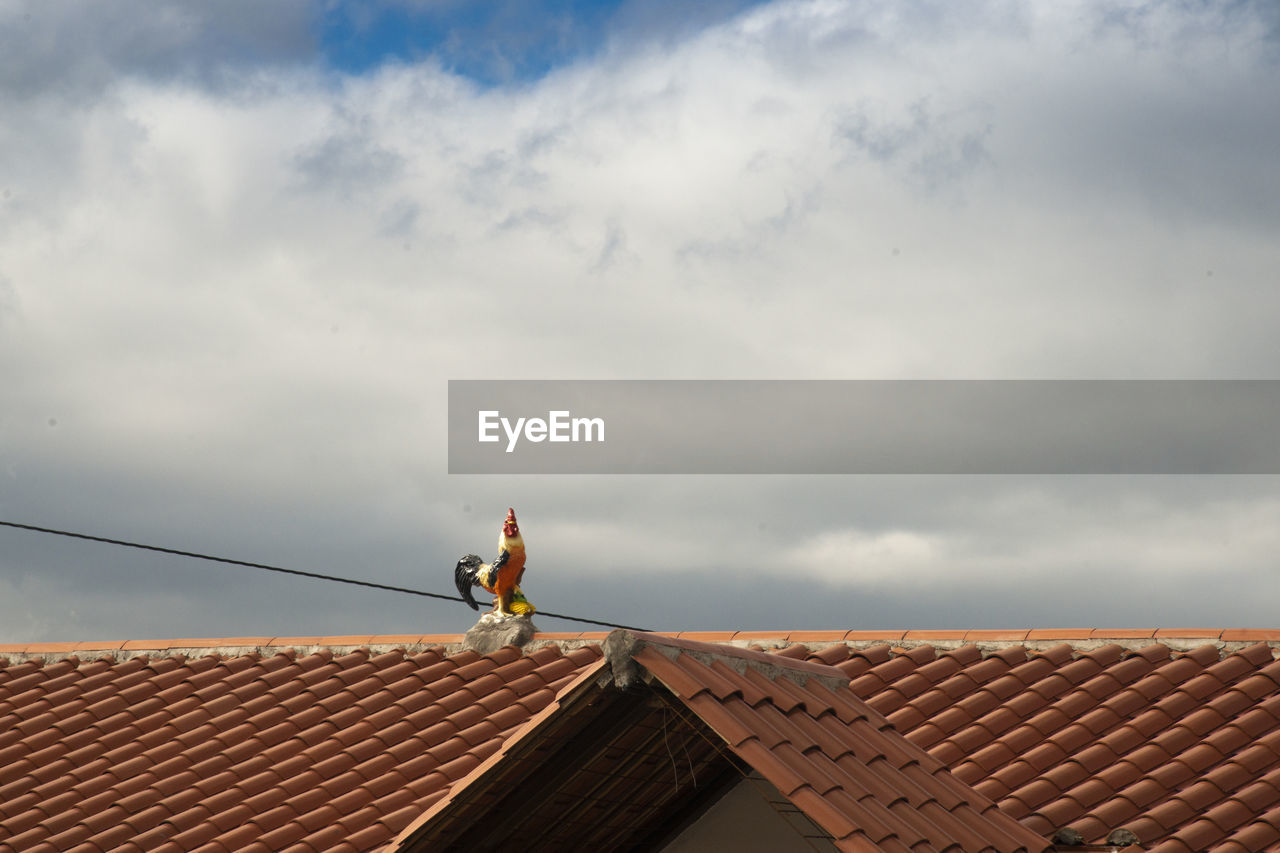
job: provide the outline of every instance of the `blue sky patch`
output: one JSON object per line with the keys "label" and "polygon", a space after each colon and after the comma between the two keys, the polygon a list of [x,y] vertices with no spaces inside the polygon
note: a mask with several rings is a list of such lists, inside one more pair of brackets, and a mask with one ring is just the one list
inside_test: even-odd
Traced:
{"label": "blue sky patch", "polygon": [[744,9],[759,4],[759,0],[726,0],[697,4],[658,0],[447,0],[421,3],[386,0],[371,3],[341,2],[327,8],[319,24],[319,39],[323,60],[331,67],[349,73],[361,73],[390,62],[416,62],[435,57],[445,69],[488,86],[539,79],[550,71],[595,53],[612,40],[641,40],[669,38],[732,16]]}

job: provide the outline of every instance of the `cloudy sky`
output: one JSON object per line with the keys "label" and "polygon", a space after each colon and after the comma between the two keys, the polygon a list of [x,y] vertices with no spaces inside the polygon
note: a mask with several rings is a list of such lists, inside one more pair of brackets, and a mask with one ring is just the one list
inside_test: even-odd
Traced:
{"label": "cloudy sky", "polygon": [[[451,476],[446,472],[448,379],[1269,379],[1280,375],[1280,14],[1270,0],[1056,2],[887,0],[679,3],[662,0],[607,2],[123,2],[109,4],[0,0],[0,518],[449,594],[458,555],[490,552],[507,506],[517,508],[530,552],[525,591],[541,609],[658,629],[1275,626],[1280,589],[1280,478],[1264,476]],[[465,606],[0,528],[0,641],[455,632],[475,619]],[[544,631],[591,627],[539,616]]]}

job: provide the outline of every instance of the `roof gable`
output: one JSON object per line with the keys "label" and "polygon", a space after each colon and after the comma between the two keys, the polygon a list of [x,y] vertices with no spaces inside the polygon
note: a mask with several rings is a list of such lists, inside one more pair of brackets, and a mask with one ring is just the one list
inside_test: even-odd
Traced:
{"label": "roof gable", "polygon": [[[602,678],[585,677],[567,694],[519,731],[495,755],[397,839],[397,851],[612,849],[650,849],[660,835],[653,826],[671,827],[697,797],[697,776],[712,777],[721,786],[755,771],[825,831],[838,850],[923,850],[1013,853],[1047,850],[1048,841],[999,811],[995,804],[951,776],[944,766],[898,734],[887,721],[848,690],[848,677],[829,665],[743,649],[618,630],[603,643],[610,671]],[[688,771],[683,778],[677,755],[683,755]]]}
{"label": "roof gable", "polygon": [[636,701],[637,695],[606,688],[613,680],[603,660],[563,691],[554,703],[535,716],[474,771],[397,838],[392,848],[399,851],[611,849],[642,846],[665,832],[658,814],[679,811],[683,802],[720,789],[740,774],[714,749],[714,735],[669,704],[659,701]]}

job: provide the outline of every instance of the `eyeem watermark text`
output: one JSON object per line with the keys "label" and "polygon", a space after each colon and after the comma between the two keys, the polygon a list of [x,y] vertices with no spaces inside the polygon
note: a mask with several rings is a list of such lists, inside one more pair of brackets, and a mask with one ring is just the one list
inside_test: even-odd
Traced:
{"label": "eyeem watermark text", "polygon": [[531,442],[605,442],[605,424],[603,418],[572,417],[568,410],[550,410],[547,419],[518,417],[514,424],[497,410],[480,410],[478,414],[478,442],[500,442],[499,428],[505,433],[507,440],[506,453],[512,453],[521,437]]}
{"label": "eyeem watermark text", "polygon": [[449,465],[450,474],[624,474],[1235,475],[1280,475],[1280,379],[1276,380],[1009,380],[1005,381],[895,380],[449,380]]}

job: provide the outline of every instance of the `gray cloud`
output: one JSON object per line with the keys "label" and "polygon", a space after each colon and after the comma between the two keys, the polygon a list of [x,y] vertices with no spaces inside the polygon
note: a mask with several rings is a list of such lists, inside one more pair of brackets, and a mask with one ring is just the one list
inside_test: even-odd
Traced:
{"label": "gray cloud", "polygon": [[[163,10],[139,30],[121,7],[16,7],[42,26],[0,87],[0,258],[13,310],[0,325],[0,517],[446,591],[458,555],[489,547],[506,506],[518,508],[531,546],[528,592],[539,607],[659,628],[1210,624],[1269,623],[1277,491],[1274,478],[450,477],[444,472],[447,378],[1274,378],[1277,66],[1274,15],[1265,4],[1161,5],[1123,26],[1106,21],[1113,4],[1087,3],[1078,19],[1048,6],[869,3],[774,3],[665,38],[616,44],[532,84],[481,89],[426,62],[341,78],[275,60],[303,49],[268,29],[236,76],[202,78],[231,13]],[[454,631],[470,624],[470,610],[149,558],[0,530],[0,633],[5,641],[133,636]]]}
{"label": "gray cloud", "polygon": [[299,62],[312,55],[315,49],[311,25],[313,12],[310,0],[293,0],[267,5],[242,0],[205,4],[170,2],[124,2],[90,6],[59,0],[32,2],[20,0],[0,10],[0,50],[6,58],[0,66],[0,90],[5,98],[48,97],[78,99],[95,95],[124,75],[162,81],[182,78],[210,85],[223,85],[247,68],[267,64]]}
{"label": "gray cloud", "polygon": [[[1277,510],[1275,478],[1200,482],[1075,479],[1053,481],[938,478],[787,478],[745,488],[733,478],[635,478],[604,500],[596,482],[570,478],[549,484],[455,486],[455,496],[484,504],[419,503],[399,522],[377,526],[375,508],[336,514],[314,506],[295,508],[289,518],[275,501],[214,508],[192,500],[186,511],[163,511],[169,488],[117,494],[151,517],[134,522],[149,541],[448,593],[448,571],[460,552],[490,548],[498,525],[490,508],[507,499],[517,505],[532,553],[525,589],[546,610],[655,628],[942,627],[1269,625]],[[7,636],[88,639],[209,633],[252,636],[464,630],[474,615],[459,605],[270,575],[245,569],[3,532],[6,556],[4,620]],[[547,617],[544,630],[571,629],[571,624]],[[374,494],[362,489],[350,494],[365,501]]]}
{"label": "gray cloud", "polygon": [[16,321],[19,310],[15,289],[10,279],[0,272],[0,329],[8,324]]}
{"label": "gray cloud", "polygon": [[404,167],[403,158],[393,152],[379,146],[368,137],[367,133],[341,132],[309,145],[296,156],[296,167],[306,184],[312,189],[331,188],[346,200],[354,193],[366,191],[373,186],[385,184],[395,179]]}
{"label": "gray cloud", "polygon": [[929,190],[942,189],[990,162],[985,140],[992,130],[990,125],[980,125],[981,118],[956,116],[940,117],[935,115],[927,99],[906,105],[905,115],[898,117],[876,117],[882,110],[866,104],[856,107],[836,123],[835,133],[840,142],[848,144],[858,156],[868,157],[881,165],[902,167],[907,177]]}

